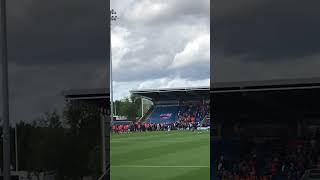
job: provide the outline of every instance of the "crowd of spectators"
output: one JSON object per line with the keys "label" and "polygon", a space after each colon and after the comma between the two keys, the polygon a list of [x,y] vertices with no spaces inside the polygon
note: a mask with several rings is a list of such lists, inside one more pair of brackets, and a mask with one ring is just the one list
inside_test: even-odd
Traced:
{"label": "crowd of spectators", "polygon": [[194,104],[196,103],[190,103],[183,106],[181,111],[178,112],[178,122],[181,122],[194,123],[202,121],[205,117],[205,116],[209,114],[209,104],[205,103],[200,103]]}
{"label": "crowd of spectators", "polygon": [[120,125],[113,125],[112,127],[112,131],[116,133],[140,132],[151,131],[161,131],[182,130],[188,130],[193,131],[198,129],[198,128],[202,126],[201,122],[204,118],[208,114],[209,106],[208,104],[204,104],[200,103],[198,104],[188,104],[184,105],[178,113],[178,115],[177,120],[171,123],[155,123],[141,122],[137,122],[132,124]]}
{"label": "crowd of spectators", "polygon": [[316,145],[315,138],[311,138],[311,139],[303,141],[298,141],[292,149],[288,144],[283,152],[274,152],[268,155],[259,153],[255,148],[248,152],[243,154],[241,158],[237,160],[230,158],[225,158],[224,156],[220,156],[217,162],[216,171],[218,180],[224,180],[228,179],[233,180],[300,180],[306,170],[312,168],[316,164],[320,162],[316,162],[319,160],[319,145]]}
{"label": "crowd of spectators", "polygon": [[164,123],[152,124],[154,123],[144,123],[136,122],[138,123],[127,125],[113,125],[112,127],[112,131],[116,133],[120,133],[137,132],[157,131],[162,131],[181,130],[188,130],[192,131],[197,130],[200,125],[200,123],[191,123],[193,122],[188,123],[184,122]]}
{"label": "crowd of spectators", "polygon": [[305,170],[311,164],[308,164],[309,160],[304,155],[299,153],[293,153],[285,157],[281,157],[277,155],[275,155],[268,157],[256,157],[255,153],[249,154],[237,161],[225,161],[223,157],[221,157],[218,166],[218,179],[237,179],[254,180],[258,179],[260,180],[275,179],[284,180],[288,179],[292,180],[296,180],[300,179],[303,174]]}

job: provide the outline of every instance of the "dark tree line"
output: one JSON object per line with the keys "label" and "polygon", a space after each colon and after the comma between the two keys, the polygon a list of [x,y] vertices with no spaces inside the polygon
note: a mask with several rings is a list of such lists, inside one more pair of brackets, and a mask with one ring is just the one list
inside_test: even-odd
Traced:
{"label": "dark tree line", "polygon": [[[37,119],[29,123],[21,122],[17,124],[18,150],[19,170],[27,171],[31,174],[35,175],[39,178],[40,173],[44,172],[55,175],[57,180],[78,180],[85,176],[91,176],[96,180],[101,174],[101,165],[102,161],[101,152],[101,129],[100,125],[102,117],[98,108],[81,103],[70,103],[66,105],[63,115],[59,116],[57,112],[45,113],[44,116]],[[12,133],[12,161],[15,165],[14,137],[14,133]],[[2,160],[2,152],[1,154],[1,162]]]}

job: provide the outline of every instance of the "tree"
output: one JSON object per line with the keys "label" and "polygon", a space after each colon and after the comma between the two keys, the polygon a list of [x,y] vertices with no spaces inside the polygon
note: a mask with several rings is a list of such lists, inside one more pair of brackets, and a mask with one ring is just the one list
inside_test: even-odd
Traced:
{"label": "tree", "polygon": [[60,117],[56,111],[55,109],[52,113],[46,113],[46,117],[45,115],[47,121],[48,121],[49,124],[48,125],[49,128],[62,128],[62,123],[60,119]]}
{"label": "tree", "polygon": [[59,165],[61,161],[61,155],[63,151],[62,143],[64,130],[59,124],[61,124],[60,118],[55,111],[52,113],[45,113],[44,116],[40,117],[36,119],[32,122],[28,124],[23,122],[17,123],[18,135],[18,143],[19,163],[20,169],[24,169],[33,174],[39,179],[40,173],[45,172],[53,172],[58,173],[59,169]]}
{"label": "tree", "polygon": [[137,96],[131,95],[131,96],[123,98],[122,100],[118,100],[114,102],[116,105],[117,109],[117,113],[118,115],[127,117],[130,120],[136,120],[136,117],[140,117],[141,115],[141,98]]}
{"label": "tree", "polygon": [[[101,174],[100,167],[101,157],[99,153],[101,152],[101,144],[100,127],[101,115],[99,109],[92,104],[90,105],[84,103],[76,102],[71,102],[67,104],[64,113],[64,123],[68,125],[69,128],[67,132],[66,141],[64,145],[64,163],[62,164],[63,168],[62,170],[65,175],[71,179],[77,179],[81,177],[89,175],[93,175],[97,177]],[[90,166],[94,160],[97,166]]]}
{"label": "tree", "polygon": [[101,173],[101,139],[100,128],[101,115],[99,110],[94,104],[76,103],[68,103],[65,108],[64,114],[61,118],[56,111],[44,113],[44,115],[29,123],[21,122],[17,124],[18,134],[19,168],[27,171],[39,178],[41,172],[51,172],[57,175],[56,179],[63,180],[77,180],[84,176],[92,176],[95,180]]}

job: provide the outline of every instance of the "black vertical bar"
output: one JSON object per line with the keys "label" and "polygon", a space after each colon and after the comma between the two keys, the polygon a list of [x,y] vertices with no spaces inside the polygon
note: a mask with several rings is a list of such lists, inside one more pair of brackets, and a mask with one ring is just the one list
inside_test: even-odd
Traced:
{"label": "black vertical bar", "polygon": [[3,107],[3,118],[3,125],[2,123],[3,129],[3,174],[4,180],[10,180],[10,165],[11,163],[10,158],[11,160],[10,151],[10,140],[9,113],[8,80],[8,70],[7,49],[7,42],[6,11],[6,0],[1,0],[1,42],[2,64],[2,93],[3,99],[2,103]]}

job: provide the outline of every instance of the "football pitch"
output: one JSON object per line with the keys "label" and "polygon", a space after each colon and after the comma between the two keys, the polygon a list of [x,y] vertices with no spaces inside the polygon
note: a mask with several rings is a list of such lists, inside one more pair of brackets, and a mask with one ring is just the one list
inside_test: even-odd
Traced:
{"label": "football pitch", "polygon": [[111,180],[190,180],[198,179],[205,180],[210,180],[210,137],[209,132],[201,131],[203,132],[177,131],[165,132],[162,131],[158,132],[143,132],[127,134],[113,134],[111,137],[111,152],[110,156],[111,160]]}

